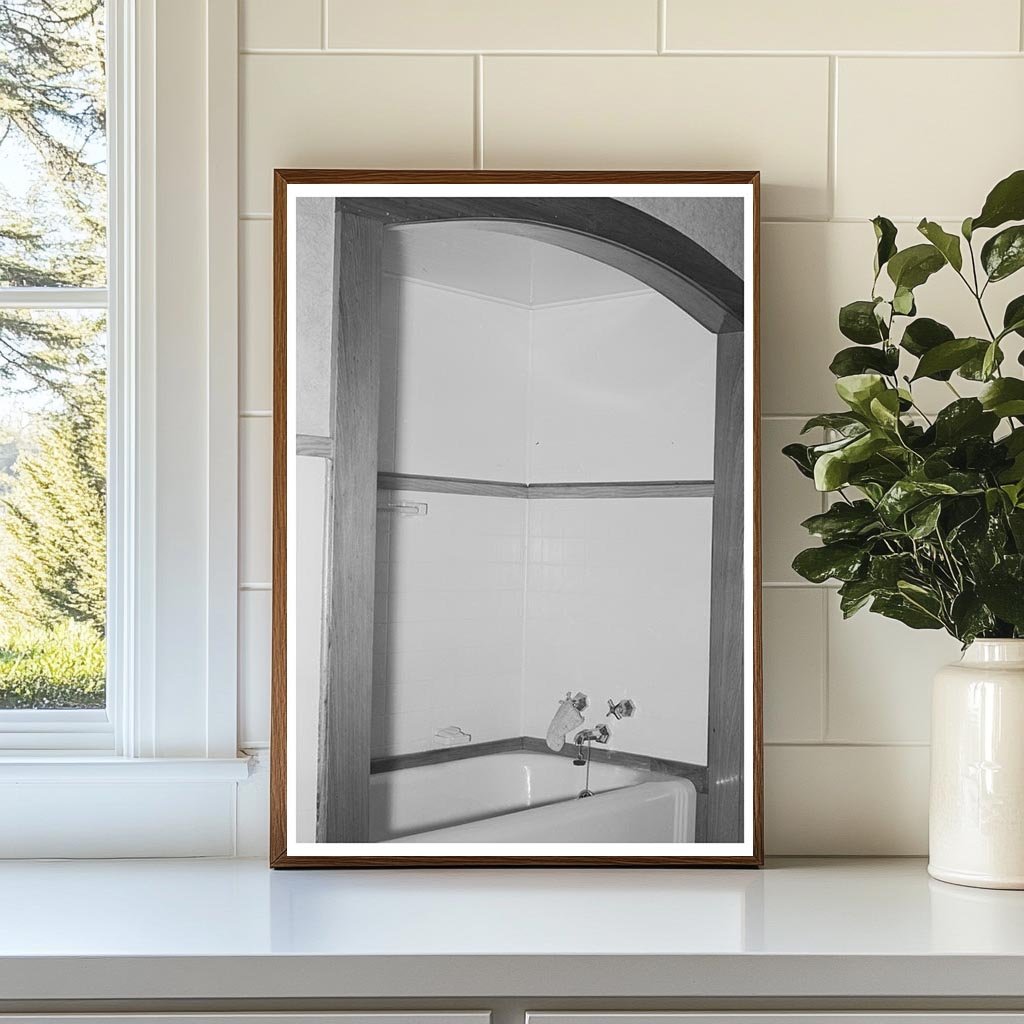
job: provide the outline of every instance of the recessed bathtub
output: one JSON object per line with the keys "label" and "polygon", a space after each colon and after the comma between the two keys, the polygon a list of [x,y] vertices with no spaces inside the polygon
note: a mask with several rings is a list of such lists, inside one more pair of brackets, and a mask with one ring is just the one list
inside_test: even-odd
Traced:
{"label": "recessed bathtub", "polygon": [[578,800],[586,772],[564,756],[516,750],[373,774],[370,784],[372,842],[499,843],[628,843],[693,842],[695,826],[696,791],[689,779],[596,762],[590,765],[590,790],[596,795]]}

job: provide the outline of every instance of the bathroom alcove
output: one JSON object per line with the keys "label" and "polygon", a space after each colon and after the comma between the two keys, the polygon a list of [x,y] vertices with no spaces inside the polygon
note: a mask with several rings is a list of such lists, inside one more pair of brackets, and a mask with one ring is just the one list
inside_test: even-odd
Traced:
{"label": "bathroom alcove", "polygon": [[[706,760],[714,398],[715,337],[662,295],[603,263],[544,242],[455,224],[399,228],[386,236],[378,454],[381,491],[377,536],[372,758],[432,749],[437,728],[455,724],[481,743],[517,735],[541,739],[565,690],[587,692],[595,708],[610,697],[636,700],[642,713],[614,728],[609,748],[702,765]],[[652,496],[652,480],[684,494]],[[427,507],[427,515],[407,515],[401,506]]]}
{"label": "bathroom alcove", "polygon": [[[707,763],[712,513],[719,355],[737,313],[706,299],[689,303],[694,286],[670,289],[664,264],[640,277],[578,251],[588,236],[557,227],[476,221],[391,225],[381,232],[377,264],[353,260],[354,279],[328,285],[353,301],[347,315],[358,319],[368,273],[380,282],[376,344],[377,403],[372,471],[379,504],[427,505],[427,516],[377,512],[373,556],[372,682],[362,700],[363,725],[353,731],[352,694],[346,693],[347,757],[377,759],[429,749],[437,727],[459,724],[478,741],[518,735],[540,737],[566,689],[587,691],[594,706],[628,695],[642,708],[636,719],[615,725],[612,748],[703,765]],[[300,374],[298,486],[324,493],[319,507],[338,502],[338,482],[323,454],[339,457],[329,436],[356,437],[338,422],[353,411],[330,394],[330,354],[309,354],[310,372]],[[328,215],[318,256],[306,224],[307,256],[327,275],[335,239]],[[319,317],[326,337],[338,328],[298,296],[298,319]],[[311,522],[309,538],[339,536],[337,514],[330,530]],[[316,546],[299,543],[308,553],[315,574]],[[308,678],[324,674],[309,656]],[[703,323],[679,306],[681,293]],[[320,650],[322,634],[299,650]],[[336,209],[337,218],[371,219]],[[582,577],[604,585],[581,588]],[[315,719],[304,727],[315,738]]]}

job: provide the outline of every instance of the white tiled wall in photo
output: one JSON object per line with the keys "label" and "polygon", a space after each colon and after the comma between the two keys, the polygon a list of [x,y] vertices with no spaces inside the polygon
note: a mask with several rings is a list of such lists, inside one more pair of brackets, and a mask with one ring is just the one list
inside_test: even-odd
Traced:
{"label": "white tiled wall in photo", "polygon": [[[711,499],[528,500],[402,492],[381,493],[381,504],[419,501],[429,506],[426,517],[381,512],[378,525],[374,754],[429,749],[438,729],[455,724],[478,741],[524,734],[543,737],[558,701],[567,689],[587,691],[600,720],[606,698],[630,697],[646,709],[612,739],[617,748],[702,764],[706,758]],[[400,233],[388,251],[380,428],[382,465],[398,472],[527,482],[709,479],[712,475],[715,338],[678,308],[632,279],[586,258],[534,242],[445,227]]]}
{"label": "white tiled wall in photo", "polygon": [[610,747],[699,764],[706,764],[710,609],[711,498],[560,499],[529,501],[529,516],[523,717],[525,735],[543,737],[558,701],[568,690],[585,692],[591,701],[587,724],[603,721],[608,700],[633,699],[638,707],[635,717],[611,723]]}
{"label": "white tiled wall in photo", "polygon": [[[297,524],[295,637],[296,739],[298,749],[309,751],[318,749],[318,713],[321,676],[322,624],[324,619],[325,539],[325,517],[329,476],[328,463],[321,458],[299,457],[296,461],[296,505],[300,519]],[[316,783],[316,762],[314,758],[300,758],[295,761],[298,774],[296,789],[296,825],[299,841],[312,841],[315,833]]]}
{"label": "white tiled wall in photo", "polygon": [[474,742],[521,735],[520,715],[522,686],[524,537],[528,502],[519,499],[404,491],[381,492],[381,504],[417,503],[428,506],[424,515],[404,515],[399,508],[378,513],[378,564],[372,748],[373,756],[431,749],[436,731],[453,724],[472,736]]}
{"label": "white tiled wall in photo", "polygon": [[[394,466],[395,472],[521,482],[525,477],[523,436],[525,432],[530,313],[528,308],[407,279],[397,281],[397,309],[393,335],[396,340],[395,387]],[[382,438],[390,431],[388,409],[382,408]],[[387,365],[382,367],[382,379],[387,376]]]}
{"label": "white tiled wall in photo", "polygon": [[[795,0],[757,7],[742,0],[637,2],[564,3],[520,3],[512,26],[505,6],[456,1],[427,25],[411,0],[298,0],[291,4],[241,0],[241,302],[242,514],[243,740],[266,743],[268,666],[252,636],[262,613],[253,607],[269,582],[270,430],[250,425],[270,408],[270,198],[274,166],[756,168],[762,172],[762,343],[765,613],[766,838],[769,853],[923,853],[927,844],[927,688],[934,666],[951,655],[944,638],[861,615],[842,622],[833,590],[805,585],[788,567],[804,540],[798,521],[821,508],[820,498],[778,453],[810,413],[838,407],[826,365],[843,342],[835,328],[838,307],[870,289],[873,233],[866,219],[880,212],[897,219],[906,245],[924,215],[953,226],[977,211],[989,185],[1024,162],[1020,0],[989,0],[984,6],[866,0],[855,9]],[[960,282],[949,273],[937,275],[917,293],[922,312],[974,335],[978,321]],[[896,98],[912,115],[914,141],[879,137],[879,123]],[[693,237],[728,262],[731,257],[698,222]],[[945,402],[944,388],[926,395],[926,413]]]}
{"label": "white tiled wall in photo", "polygon": [[713,476],[715,337],[662,296],[645,288],[632,295],[540,307],[533,312],[533,327],[527,455],[529,481],[710,480]]}

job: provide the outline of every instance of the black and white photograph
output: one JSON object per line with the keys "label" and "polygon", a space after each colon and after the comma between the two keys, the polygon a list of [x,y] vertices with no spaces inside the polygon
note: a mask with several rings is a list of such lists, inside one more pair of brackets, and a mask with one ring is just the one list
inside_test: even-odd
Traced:
{"label": "black and white photograph", "polygon": [[756,174],[546,175],[278,171],[276,211],[274,754],[276,863],[426,864],[443,863],[758,863],[760,858],[760,707],[756,479]]}

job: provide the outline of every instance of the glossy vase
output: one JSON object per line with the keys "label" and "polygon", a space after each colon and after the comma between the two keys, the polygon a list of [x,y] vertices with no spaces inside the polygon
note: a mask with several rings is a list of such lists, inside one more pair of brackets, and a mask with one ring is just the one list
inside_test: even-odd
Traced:
{"label": "glossy vase", "polygon": [[929,861],[929,873],[934,877],[951,883],[990,888],[1024,889],[1024,640],[977,640],[969,646],[958,663],[941,668],[933,683]]}

